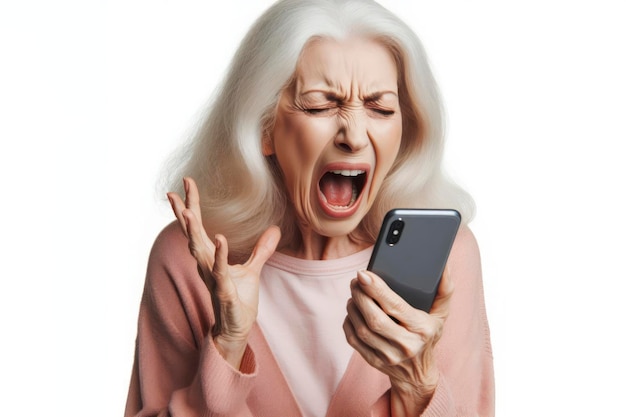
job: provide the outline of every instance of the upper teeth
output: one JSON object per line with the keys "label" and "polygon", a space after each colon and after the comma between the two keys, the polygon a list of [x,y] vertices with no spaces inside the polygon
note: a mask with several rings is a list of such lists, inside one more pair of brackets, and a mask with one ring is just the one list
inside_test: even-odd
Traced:
{"label": "upper teeth", "polygon": [[352,177],[360,175],[365,173],[365,171],[361,170],[332,170],[331,172],[334,174],[345,176],[350,176]]}

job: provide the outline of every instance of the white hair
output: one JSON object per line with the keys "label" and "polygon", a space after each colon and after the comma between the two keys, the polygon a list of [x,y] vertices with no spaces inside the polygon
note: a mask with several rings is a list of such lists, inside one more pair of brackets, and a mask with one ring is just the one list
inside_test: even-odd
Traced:
{"label": "white hair", "polygon": [[444,140],[444,113],[438,90],[421,43],[413,31],[401,20],[377,3],[370,0],[281,0],[269,8],[255,23],[244,38],[231,63],[224,81],[190,141],[170,164],[168,188],[181,193],[182,176],[191,176],[199,186],[204,227],[209,231],[227,236],[232,257],[238,260],[248,255],[259,235],[271,224],[280,225],[286,243],[298,233],[294,215],[273,157],[265,157],[262,153],[262,136],[271,131],[279,97],[292,81],[300,54],[310,40],[318,38],[342,39],[351,36],[366,37],[380,42],[392,52],[398,65],[400,102],[403,119],[403,134],[400,152],[371,209],[362,222],[361,231],[373,243],[386,210],[397,207],[456,208],[466,223],[473,217],[474,207],[472,197],[444,176],[441,166]]}

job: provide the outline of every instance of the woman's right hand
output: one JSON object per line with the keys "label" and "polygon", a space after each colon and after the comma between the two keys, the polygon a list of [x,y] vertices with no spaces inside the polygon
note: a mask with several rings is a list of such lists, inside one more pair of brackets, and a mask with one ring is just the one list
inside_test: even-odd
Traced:
{"label": "woman's right hand", "polygon": [[216,346],[221,355],[235,368],[239,368],[247,343],[248,336],[257,318],[259,293],[259,280],[261,269],[267,260],[274,252],[280,239],[280,229],[275,226],[269,227],[259,238],[249,259],[244,264],[228,265],[228,246],[224,235],[216,235],[214,243],[208,236],[202,224],[198,189],[192,178],[183,178],[186,197],[184,202],[177,193],[167,193],[168,198],[181,227],[188,240],[190,252],[197,261],[199,272],[211,294],[215,316],[215,324],[212,335]]}

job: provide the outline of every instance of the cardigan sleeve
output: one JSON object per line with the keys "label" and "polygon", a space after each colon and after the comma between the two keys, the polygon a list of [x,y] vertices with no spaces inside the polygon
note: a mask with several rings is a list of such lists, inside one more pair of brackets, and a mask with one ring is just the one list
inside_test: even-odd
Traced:
{"label": "cardigan sleeve", "polygon": [[[461,228],[458,234],[448,261],[449,272],[454,285],[454,292],[450,302],[449,315],[444,325],[443,335],[435,348],[435,356],[440,373],[439,383],[431,400],[421,417],[458,417],[473,416],[490,417],[494,415],[495,397],[493,362],[488,321],[485,308],[479,250],[474,236],[468,228]],[[390,415],[389,398],[389,390],[374,406],[371,417],[386,417]]]}
{"label": "cardigan sleeve", "polygon": [[187,240],[174,222],[164,229],[155,241],[149,259],[144,290],[140,306],[134,362],[125,413],[125,417],[171,416],[202,417],[236,416],[247,417],[252,415],[246,404],[246,399],[253,385],[256,374],[256,360],[253,352],[248,345],[240,369],[236,370],[223,359],[215,347],[211,334],[214,321],[210,294],[197,272],[196,262],[187,249]]}

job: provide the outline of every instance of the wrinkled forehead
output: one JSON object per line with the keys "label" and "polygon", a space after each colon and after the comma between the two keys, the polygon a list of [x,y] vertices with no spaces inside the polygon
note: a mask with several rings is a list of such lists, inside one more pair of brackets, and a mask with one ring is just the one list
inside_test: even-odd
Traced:
{"label": "wrinkled forehead", "polygon": [[398,70],[395,57],[388,47],[381,42],[371,39],[360,37],[353,37],[345,39],[316,38],[309,41],[303,50],[298,61],[294,80],[296,93],[322,89],[332,91],[342,95],[366,95],[380,91],[387,91],[398,92]]}

